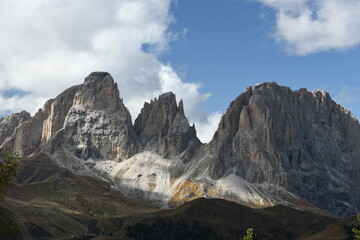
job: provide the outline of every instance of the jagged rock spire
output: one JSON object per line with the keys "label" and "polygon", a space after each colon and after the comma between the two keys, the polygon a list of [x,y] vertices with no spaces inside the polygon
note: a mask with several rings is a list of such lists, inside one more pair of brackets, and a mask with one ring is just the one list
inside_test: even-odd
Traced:
{"label": "jagged rock spire", "polygon": [[149,103],[145,103],[139,115],[135,121],[135,126],[134,124],[135,131],[141,143],[145,146],[156,146],[159,152],[165,154],[178,155],[187,149],[189,154],[188,159],[192,153],[200,144],[200,142],[197,137],[195,127],[190,127],[189,123],[184,113],[183,104],[182,99],[177,106],[175,94],[169,92],[160,95]]}

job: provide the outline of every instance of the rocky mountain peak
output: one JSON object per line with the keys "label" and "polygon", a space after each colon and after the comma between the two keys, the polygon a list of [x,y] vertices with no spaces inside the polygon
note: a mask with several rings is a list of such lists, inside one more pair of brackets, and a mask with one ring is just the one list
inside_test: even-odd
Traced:
{"label": "rocky mountain peak", "polygon": [[135,122],[134,128],[137,135],[143,145],[152,146],[156,146],[159,152],[165,154],[177,155],[183,152],[185,150],[190,148],[192,153],[195,148],[199,146],[200,142],[197,137],[195,127],[190,127],[189,123],[184,113],[183,103],[182,99],[177,106],[177,104],[175,95],[171,92],[162,94],[150,102],[145,104]]}
{"label": "rocky mountain peak", "polygon": [[182,98],[179,102],[178,107],[178,113],[185,116],[183,104],[183,101]]}
{"label": "rocky mountain peak", "polygon": [[136,133],[146,142],[152,140],[156,142],[160,139],[167,135],[168,130],[178,112],[178,106],[177,108],[176,98],[174,94],[170,92],[162,94],[157,98],[156,98],[149,103],[145,103],[143,109],[142,107],[141,112],[135,121],[135,125],[134,125]]}
{"label": "rocky mountain peak", "polygon": [[[209,145],[212,152],[216,157],[212,160],[210,172],[214,179],[234,173],[249,182],[258,184],[267,183],[282,187],[299,196],[309,200],[324,209],[341,214],[355,212],[347,207],[348,202],[353,206],[360,206],[360,195],[358,191],[352,192],[351,188],[358,189],[360,185],[360,145],[358,144],[360,135],[360,127],[358,122],[349,112],[333,101],[328,93],[319,91],[309,92],[305,89],[295,91],[272,82],[270,83],[256,84],[253,91],[247,90],[231,103],[226,113],[222,118],[218,129]],[[343,205],[335,200],[340,198],[347,198]]]}
{"label": "rocky mountain peak", "polygon": [[66,115],[63,127],[59,134],[60,135],[48,144],[47,149],[52,152],[56,149],[58,145],[65,145],[68,150],[70,149],[75,156],[81,159],[106,159],[121,160],[134,154],[136,150],[136,142],[130,114],[119,95],[118,87],[109,73],[103,72],[94,72],[85,78],[84,84],[79,85],[73,97],[73,102]]}
{"label": "rocky mountain peak", "polygon": [[91,72],[84,80],[84,84],[90,84],[103,81],[111,81],[112,83],[114,82],[110,74],[111,73],[105,72]]}
{"label": "rocky mountain peak", "polygon": [[85,108],[89,108],[95,110],[101,110],[111,108],[124,108],[122,101],[119,97],[119,92],[118,87],[109,73],[105,72],[92,72],[89,76],[85,78],[84,84],[82,85],[81,90],[77,92],[74,98],[74,105],[79,105]]}
{"label": "rocky mountain peak", "polygon": [[119,96],[119,91],[116,84],[109,73],[101,72],[93,72],[85,80],[83,84],[69,88],[53,99],[48,100],[42,108],[28,121],[22,124],[16,130],[12,138],[12,145],[20,156],[28,156],[40,151],[45,151],[52,154],[66,148],[66,151],[81,159],[87,159],[91,158],[98,159],[121,159],[134,154],[136,147],[130,113],[127,110]]}

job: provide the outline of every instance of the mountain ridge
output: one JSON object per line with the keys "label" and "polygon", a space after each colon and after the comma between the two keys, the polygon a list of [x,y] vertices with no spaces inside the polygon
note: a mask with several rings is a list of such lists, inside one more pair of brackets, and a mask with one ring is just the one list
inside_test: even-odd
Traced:
{"label": "mountain ridge", "polygon": [[129,112],[121,99],[117,85],[109,73],[95,72],[89,75],[82,84],[69,88],[55,98],[50,100],[30,119],[25,120],[14,127],[13,134],[7,133],[7,140],[0,143],[2,147],[14,148],[23,158],[42,152],[46,154],[62,166],[77,174],[91,176],[108,181],[127,196],[144,201],[148,201],[164,207],[175,206],[200,197],[223,198],[255,207],[271,206],[279,203],[299,208],[305,207],[296,203],[303,199],[314,205],[313,209],[319,208],[336,215],[347,216],[360,210],[360,194],[358,190],[360,181],[360,148],[355,144],[360,137],[360,129],[358,121],[350,113],[332,100],[328,93],[319,91],[309,92],[304,88],[294,92],[289,88],[280,86],[273,82],[247,87],[243,93],[233,101],[219,123],[219,127],[209,144],[202,144],[196,135],[195,126],[190,126],[184,112],[183,101],[177,102],[174,93],[165,93],[145,104],[133,125]]}

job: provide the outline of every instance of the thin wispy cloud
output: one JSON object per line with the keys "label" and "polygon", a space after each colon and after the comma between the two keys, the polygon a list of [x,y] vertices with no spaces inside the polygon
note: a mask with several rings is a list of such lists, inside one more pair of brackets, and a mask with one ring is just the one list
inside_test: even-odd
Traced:
{"label": "thin wispy cloud", "polygon": [[360,43],[360,1],[356,0],[273,0],[255,0],[263,3],[266,6],[275,10],[276,22],[275,31],[271,34],[277,41],[284,44],[287,51],[290,54],[305,55],[318,52],[332,50],[344,50],[358,46]]}
{"label": "thin wispy cloud", "polygon": [[[12,89],[28,93],[21,96],[15,93],[11,96],[0,95],[0,114],[20,111],[24,109],[33,113],[38,110],[47,99],[55,96],[65,89],[73,85],[82,83],[84,78],[92,71],[109,71],[119,84],[120,92],[134,119],[139,113],[144,101],[148,101],[164,91],[173,91],[179,100],[184,98],[185,110],[191,122],[195,122],[201,128],[202,124],[208,125],[207,118],[212,113],[204,113],[200,116],[197,110],[197,106],[209,98],[211,94],[204,94],[200,92],[201,84],[192,82],[184,82],[170,65],[159,60],[159,56],[170,50],[169,44],[182,33],[170,32],[169,27],[175,21],[171,11],[172,0],[109,0],[105,2],[101,0],[88,1],[84,0],[65,1],[55,0],[44,1],[40,0],[16,0],[12,1],[0,1],[0,92],[5,93]],[[207,137],[200,134],[200,138],[204,141],[209,141]]]}
{"label": "thin wispy cloud", "polygon": [[358,87],[350,87],[342,85],[337,95],[336,94],[334,98],[337,103],[344,105],[351,103],[358,102],[359,100],[359,96],[360,88]]}

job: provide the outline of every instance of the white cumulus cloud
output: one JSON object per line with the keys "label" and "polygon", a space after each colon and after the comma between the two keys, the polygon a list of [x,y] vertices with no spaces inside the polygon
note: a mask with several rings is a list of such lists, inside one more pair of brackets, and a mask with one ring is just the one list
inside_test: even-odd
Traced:
{"label": "white cumulus cloud", "polygon": [[276,11],[276,23],[274,35],[275,39],[280,42],[285,43],[287,51],[292,54],[304,55],[322,51],[333,50],[344,50],[360,45],[360,0],[257,0]]}
{"label": "white cumulus cloud", "polygon": [[207,119],[200,121],[202,122],[195,122],[196,129],[199,136],[202,136],[203,139],[208,139],[208,141],[210,141],[218,127],[218,125],[221,119],[222,115],[220,112],[214,112],[212,113],[205,118]]}
{"label": "white cumulus cloud", "polygon": [[[187,82],[180,78],[171,66],[160,61],[158,56],[169,49],[169,43],[176,39],[177,33],[169,32],[169,26],[174,22],[174,17],[170,11],[172,0],[52,0],[20,0],[0,1],[0,114],[19,111],[25,109],[33,113],[39,109],[48,98],[54,97],[65,89],[73,85],[82,83],[84,78],[92,71],[107,71],[111,73],[120,88],[120,94],[131,113],[134,119],[139,113],[144,101],[148,101],[164,91],[173,91],[177,96],[178,100],[184,99],[185,110],[191,122],[196,122],[199,129],[204,125],[218,125],[210,117],[211,113],[197,111],[197,106],[208,99],[210,95],[201,93],[199,83]],[[210,140],[207,134],[199,133],[201,140],[206,142]],[[11,97],[6,93],[14,92]]]}

